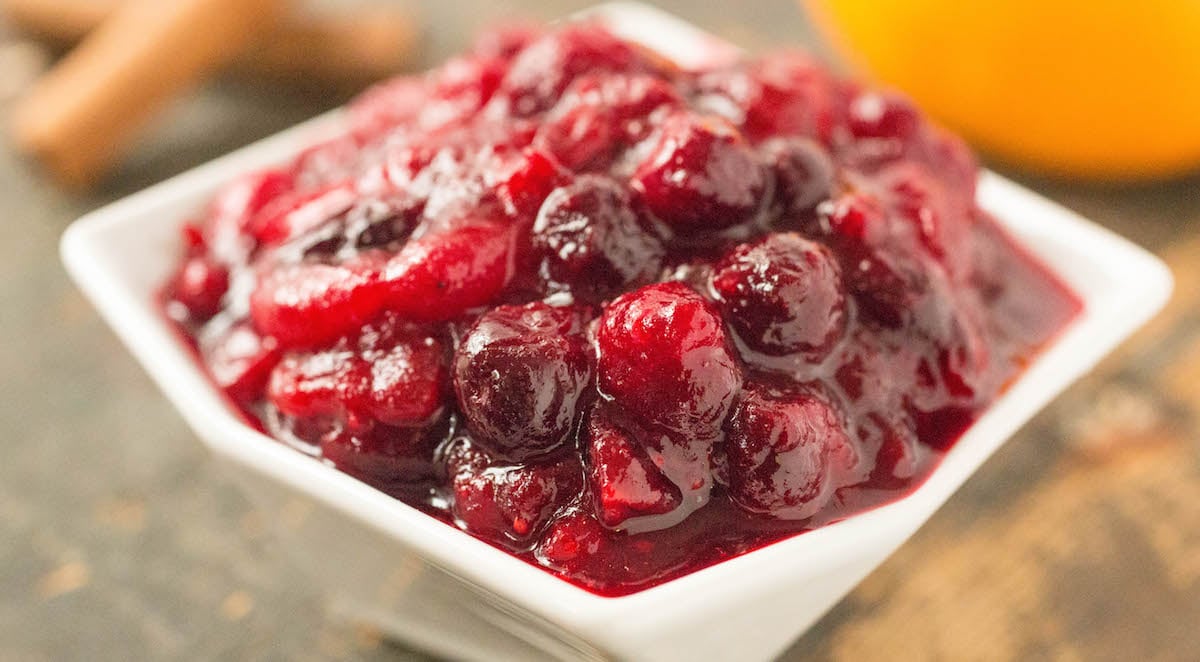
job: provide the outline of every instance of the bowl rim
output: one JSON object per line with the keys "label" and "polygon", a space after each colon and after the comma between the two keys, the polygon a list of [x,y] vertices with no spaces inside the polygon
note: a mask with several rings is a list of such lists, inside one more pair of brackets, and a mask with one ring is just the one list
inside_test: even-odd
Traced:
{"label": "bowl rim", "polygon": [[[237,174],[278,161],[334,131],[341,123],[341,111],[333,111],[184,173],[83,216],[66,230],[61,241],[62,259],[73,279],[201,438],[215,452],[288,485],[394,538],[430,563],[554,625],[598,639],[615,618],[627,619],[627,630],[651,630],[667,620],[678,621],[721,610],[723,599],[767,589],[782,576],[794,577],[835,566],[856,548],[906,539],[1022,424],[1164,306],[1173,286],[1170,272],[1160,260],[1132,243],[991,172],[980,174],[979,201],[1016,240],[1077,292],[1085,308],[972,425],[919,488],[895,501],[626,596],[608,597],[593,594],[448,525],[249,427],[231,410],[157,310],[153,292],[133,284],[121,265],[140,251],[119,235],[145,225],[165,222],[155,209],[173,215],[177,225],[193,210],[186,201],[200,199]],[[665,13],[635,3],[621,2],[597,6],[587,11],[621,33],[677,57],[702,43],[706,49],[725,43]]]}

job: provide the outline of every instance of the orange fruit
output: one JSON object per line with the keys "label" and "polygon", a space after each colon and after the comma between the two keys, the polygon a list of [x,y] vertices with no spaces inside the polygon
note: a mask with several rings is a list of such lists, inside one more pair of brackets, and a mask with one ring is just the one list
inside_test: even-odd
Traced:
{"label": "orange fruit", "polygon": [[906,91],[926,110],[987,153],[1013,165],[1061,176],[1107,180],[1147,179],[1180,174],[1200,166],[1200,2],[1193,0],[978,0],[910,0],[906,2],[878,2],[874,0],[804,0],[819,29],[850,64],[879,81]]}

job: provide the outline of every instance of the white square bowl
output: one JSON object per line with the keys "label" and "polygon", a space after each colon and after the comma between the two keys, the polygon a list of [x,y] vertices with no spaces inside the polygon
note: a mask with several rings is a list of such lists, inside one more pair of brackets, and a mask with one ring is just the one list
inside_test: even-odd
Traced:
{"label": "white square bowl", "polygon": [[[292,450],[245,425],[226,404],[157,309],[155,294],[177,259],[179,227],[225,182],[253,168],[280,162],[340,125],[336,112],[250,146],[85,216],[70,227],[62,239],[62,258],[74,279],[204,442],[230,467],[258,504],[272,514],[288,550],[337,596],[348,612],[422,646],[455,658],[518,659],[761,660],[778,654],[911,535],[1020,426],[1162,307],[1172,288],[1171,274],[1159,260],[1131,243],[992,173],[981,176],[980,204],[1079,295],[1084,311],[960,439],[925,483],[904,499],[628,596],[610,599],[591,594],[448,526],[340,472]],[[736,49],[672,17],[637,4],[618,3],[590,10],[617,31],[689,65],[737,53]]]}

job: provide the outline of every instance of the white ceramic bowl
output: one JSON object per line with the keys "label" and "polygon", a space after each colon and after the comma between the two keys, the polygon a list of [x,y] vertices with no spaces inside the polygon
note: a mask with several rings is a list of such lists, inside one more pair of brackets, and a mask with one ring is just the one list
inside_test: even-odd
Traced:
{"label": "white ceramic bowl", "polygon": [[[223,401],[156,309],[155,293],[177,259],[179,227],[223,183],[252,168],[282,161],[340,123],[336,112],[236,152],[79,219],[63,236],[62,257],[73,277],[214,454],[234,471],[253,499],[270,514],[289,549],[354,617],[374,621],[388,632],[447,656],[490,660],[543,658],[672,660],[767,659],[780,652],[911,535],[1012,433],[1162,306],[1171,290],[1171,275],[1160,261],[1123,239],[991,173],[982,175],[980,203],[1083,298],[1084,311],[957,443],[924,485],[899,501],[622,598],[595,596],[448,526],[348,476],[288,448],[243,424]],[[591,10],[618,31],[687,63],[737,52],[676,19],[639,5],[617,3]]]}

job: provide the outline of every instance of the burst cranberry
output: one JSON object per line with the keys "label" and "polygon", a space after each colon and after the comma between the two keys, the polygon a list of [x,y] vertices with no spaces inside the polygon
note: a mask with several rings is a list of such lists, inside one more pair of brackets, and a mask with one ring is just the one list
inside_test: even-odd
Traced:
{"label": "burst cranberry", "polygon": [[918,112],[907,99],[899,95],[873,92],[867,92],[859,95],[851,101],[848,114],[848,127],[856,138],[890,139],[906,141],[914,137],[921,128],[921,119]]}
{"label": "burst cranberry", "polygon": [[261,333],[274,337],[284,346],[314,346],[328,343],[358,328],[377,315],[385,303],[386,291],[380,276],[381,258],[377,254],[365,253],[338,265],[316,264],[300,264],[280,267],[263,275],[250,297],[250,311],[255,326]]}
{"label": "burst cranberry", "polygon": [[597,336],[599,350],[598,371],[599,388],[618,404],[648,424],[698,439],[713,439],[741,386],[741,371],[729,348],[721,317],[715,308],[692,289],[680,283],[664,283],[644,287],[619,297],[608,306],[600,320]]}
{"label": "burst cranberry", "polygon": [[737,504],[748,511],[785,519],[804,519],[813,515],[827,503],[855,461],[855,452],[841,415],[827,397],[813,390],[777,392],[761,387],[748,388],[731,418],[726,444],[729,463],[730,495]]}
{"label": "burst cranberry", "polygon": [[441,341],[418,327],[408,327],[391,318],[365,328],[357,338],[344,340],[331,349],[308,353],[289,354],[276,366],[267,389],[268,399],[284,414],[301,418],[335,416],[351,427],[374,421],[394,426],[409,427],[424,426],[440,416],[443,406],[443,392],[446,384],[445,353]]}
{"label": "burst cranberry", "polygon": [[793,233],[776,233],[757,243],[741,245],[718,263],[712,276],[712,286],[717,295],[724,315],[744,343],[754,350],[771,355],[803,354],[808,361],[815,363],[823,359],[841,335],[847,323],[846,296],[837,261],[827,248]]}
{"label": "burst cranberry", "polygon": [[220,334],[216,339],[202,344],[201,349],[205,357],[209,371],[215,383],[237,402],[247,403],[252,402],[260,396],[272,370],[279,358],[280,352],[274,338],[260,336],[247,324],[238,324]]}
{"label": "burst cranberry", "polygon": [[268,169],[242,177],[228,184],[219,191],[208,208],[204,229],[206,241],[215,257],[227,263],[243,260],[250,246],[244,233],[251,222],[265,207],[294,188],[295,182],[291,174],[282,170]]}
{"label": "burst cranberry", "polygon": [[657,517],[670,514],[682,505],[683,498],[681,492],[650,459],[642,442],[631,439],[631,432],[616,425],[604,407],[593,410],[588,423],[588,463],[591,488],[599,519],[610,528],[650,530],[672,525],[681,518]]}
{"label": "burst cranberry", "polygon": [[478,111],[492,96],[505,73],[505,63],[498,58],[476,56],[454,58],[442,66],[435,74],[431,92],[421,111],[419,124],[423,130],[431,131],[460,122]]}
{"label": "burst cranberry", "polygon": [[381,280],[386,286],[386,306],[402,316],[419,321],[445,321],[459,316],[469,309],[488,303],[503,289],[511,276],[511,233],[507,227],[491,223],[474,223],[442,233],[425,235],[408,243],[402,250],[388,261]]}
{"label": "burst cranberry", "polygon": [[532,219],[548,195],[555,187],[566,183],[568,175],[552,156],[533,148],[526,148],[517,155],[507,160],[497,169],[492,186],[508,214],[516,218]]}
{"label": "burst cranberry", "polygon": [[542,37],[530,44],[514,59],[501,87],[510,100],[512,112],[519,116],[528,116],[549,108],[576,77],[585,73],[634,71],[646,67],[638,53],[627,43],[620,40],[599,26],[585,24],[570,26]]}
{"label": "burst cranberry", "polygon": [[583,76],[572,84],[546,123],[539,129],[537,140],[569,167],[582,170],[608,167],[617,152],[643,138],[650,129],[649,115],[657,109],[666,106],[675,106],[682,103],[678,93],[659,79],[649,75],[636,74],[632,75]]}
{"label": "burst cranberry", "polygon": [[510,466],[499,464],[486,453],[465,440],[456,441],[448,452],[447,465],[454,496],[454,513],[468,531],[498,542],[510,544],[527,540],[539,533],[556,513],[578,496],[582,482],[582,469],[575,456],[541,463]]}
{"label": "burst cranberry", "polygon": [[680,113],[666,119],[657,145],[634,174],[633,184],[640,191],[648,209],[658,218],[682,234],[709,232],[749,221],[761,207],[767,187],[764,167],[736,129],[723,119]]}
{"label": "burst cranberry", "polygon": [[585,176],[568,186],[554,190],[542,206],[533,229],[532,241],[533,249],[551,279],[569,286],[572,291],[584,298],[602,299],[622,290],[630,283],[643,282],[657,274],[663,255],[662,245],[639,221],[631,207],[626,191],[612,180],[601,176]]}
{"label": "burst cranberry", "polygon": [[480,444],[501,458],[516,461],[545,454],[561,445],[573,431],[580,398],[591,377],[591,356],[583,331],[580,312],[571,308],[555,308],[543,303],[534,303],[523,306],[500,306],[481,317],[462,340],[454,362],[454,381],[460,407],[474,436]]}
{"label": "burst cranberry", "polygon": [[251,222],[250,231],[258,242],[265,245],[278,245],[312,230],[334,218],[349,211],[355,204],[357,194],[352,184],[343,183],[331,186],[278,198],[265,207]]}
{"label": "burst cranberry", "polygon": [[835,87],[828,74],[806,55],[793,52],[771,55],[748,65],[702,73],[696,81],[698,103],[742,126],[752,139],[759,140],[774,136],[803,136],[827,142],[837,119]]}

